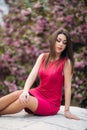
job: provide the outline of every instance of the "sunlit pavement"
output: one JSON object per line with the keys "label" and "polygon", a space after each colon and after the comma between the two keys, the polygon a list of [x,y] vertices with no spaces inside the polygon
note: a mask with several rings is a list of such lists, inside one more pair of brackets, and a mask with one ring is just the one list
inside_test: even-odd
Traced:
{"label": "sunlit pavement", "polygon": [[64,106],[62,106],[58,114],[53,116],[38,116],[30,114],[28,114],[23,111],[17,114],[11,115],[5,115],[0,117],[0,130],[87,130],[87,109],[83,109],[78,107],[70,107],[71,112],[75,114],[81,118],[81,120],[70,120],[64,117],[63,113],[64,109]]}

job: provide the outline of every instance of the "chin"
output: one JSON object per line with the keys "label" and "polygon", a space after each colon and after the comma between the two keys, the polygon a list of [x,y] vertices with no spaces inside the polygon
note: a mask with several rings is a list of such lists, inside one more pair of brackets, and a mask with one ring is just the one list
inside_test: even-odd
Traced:
{"label": "chin", "polygon": [[57,49],[56,53],[59,54],[61,54],[63,51],[64,50],[58,51]]}

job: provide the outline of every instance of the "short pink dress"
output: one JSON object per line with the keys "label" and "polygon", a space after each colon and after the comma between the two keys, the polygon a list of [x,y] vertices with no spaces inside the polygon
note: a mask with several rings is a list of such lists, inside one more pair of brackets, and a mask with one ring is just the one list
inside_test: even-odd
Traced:
{"label": "short pink dress", "polygon": [[[50,115],[54,115],[55,114],[59,111],[61,103],[62,97],[62,89],[64,81],[63,71],[65,62],[66,60],[66,58],[64,58],[59,60],[53,61],[55,62],[50,62],[48,66],[47,67],[46,69],[44,65],[45,63],[45,58],[43,58],[39,71],[38,76],[39,74],[40,81],[40,85],[35,88],[30,89],[29,92],[32,95],[37,98],[38,102],[38,106],[36,112],[35,110],[34,114],[46,116]],[[27,109],[26,111],[28,112]]]}

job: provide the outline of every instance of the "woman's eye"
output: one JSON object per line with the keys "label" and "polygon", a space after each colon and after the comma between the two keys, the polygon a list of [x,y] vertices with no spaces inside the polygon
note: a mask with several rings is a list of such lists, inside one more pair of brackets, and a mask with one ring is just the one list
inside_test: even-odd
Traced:
{"label": "woman's eye", "polygon": [[65,45],[68,43],[66,42],[62,43]]}
{"label": "woman's eye", "polygon": [[61,41],[57,39],[57,42],[59,42]]}
{"label": "woman's eye", "polygon": [[[61,40],[57,39],[56,40],[57,42],[61,42]],[[67,43],[68,42],[64,41],[63,44],[66,45]]]}

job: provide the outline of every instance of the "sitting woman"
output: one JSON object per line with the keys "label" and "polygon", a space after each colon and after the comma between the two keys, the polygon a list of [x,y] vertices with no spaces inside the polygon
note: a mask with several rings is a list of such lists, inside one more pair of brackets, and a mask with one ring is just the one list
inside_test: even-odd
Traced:
{"label": "sitting woman", "polygon": [[[65,97],[65,108],[64,113],[65,117],[69,118],[70,119],[74,119],[78,120],[79,118],[71,113],[70,110],[71,90],[71,83],[73,72],[74,61],[73,58],[72,45],[71,41],[70,36],[67,30],[63,29],[58,29],[60,30],[55,31],[51,37],[50,48],[48,53],[44,53],[39,56],[34,66],[25,83],[24,89],[16,91],[0,98],[0,115],[10,114],[14,114],[19,112],[24,109],[25,111],[29,113],[30,111],[34,114],[40,115],[44,116],[53,115],[57,114],[60,109],[62,97],[62,87],[64,87]],[[35,88],[31,88],[32,84],[33,84],[37,77],[38,75],[40,79],[40,81],[39,85]]]}

